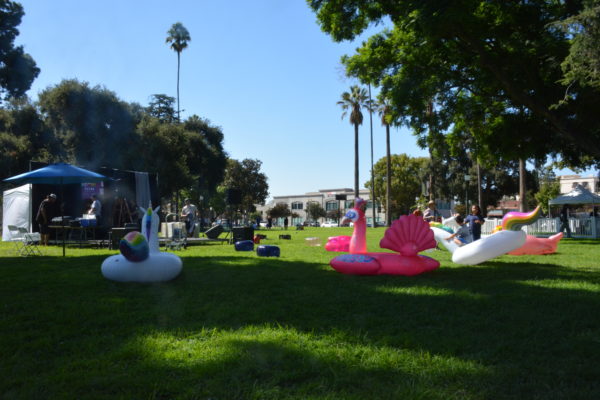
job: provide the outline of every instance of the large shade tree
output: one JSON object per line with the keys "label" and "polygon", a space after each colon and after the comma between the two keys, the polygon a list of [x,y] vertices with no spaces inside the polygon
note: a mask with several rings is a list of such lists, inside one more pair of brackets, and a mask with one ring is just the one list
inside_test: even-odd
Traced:
{"label": "large shade tree", "polygon": [[81,82],[77,80],[65,80],[60,83],[44,90],[39,95],[38,105],[43,116],[45,124],[52,130],[63,144],[63,159],[90,168],[104,166],[119,168],[131,168],[131,162],[135,159],[134,154],[139,153],[140,147],[136,140],[135,128],[137,123],[132,112],[131,105],[119,99],[115,93],[101,86],[92,87],[86,82]]}
{"label": "large shade tree", "polygon": [[267,197],[269,188],[266,175],[261,170],[262,162],[257,159],[245,159],[241,161],[233,159],[228,159],[223,182],[223,186],[229,189],[234,189],[239,191],[241,195],[241,206],[243,211],[247,212],[251,212],[255,210],[255,204],[264,204]]}
{"label": "large shade tree", "polygon": [[[390,204],[386,206],[386,213],[396,218],[403,214],[408,214],[411,208],[415,203],[415,199],[421,195],[422,187],[422,171],[426,170],[428,159],[421,157],[414,158],[404,154],[395,154],[390,156],[391,166],[391,199]],[[387,158],[382,158],[374,164],[374,183],[375,201],[381,204],[386,192]],[[370,188],[372,183],[368,180],[364,185]]]}
{"label": "large shade tree", "polygon": [[343,111],[342,118],[349,114],[349,121],[354,127],[354,137],[355,141],[354,146],[355,154],[354,185],[355,197],[359,197],[359,125],[362,125],[363,119],[363,115],[361,109],[369,106],[369,100],[366,89],[355,85],[351,87],[349,92],[344,92],[337,104],[340,105]]}
{"label": "large shade tree", "polygon": [[[316,11],[321,27],[337,41],[353,39],[370,25],[386,21],[389,28],[369,38],[354,55],[343,59],[349,74],[380,85],[382,93],[392,101],[394,119],[410,125],[417,134],[424,134],[429,121],[427,111],[429,100],[437,105],[439,126],[445,131],[451,127],[452,121],[461,111],[456,107],[460,96],[477,97],[476,107],[495,124],[494,131],[504,133],[499,139],[486,133],[475,132],[482,145],[501,140],[505,143],[495,154],[505,152],[520,153],[518,158],[528,158],[531,149],[522,139],[538,144],[548,154],[559,156],[572,165],[594,164],[600,157],[600,120],[596,117],[600,105],[600,92],[593,87],[574,83],[567,90],[561,65],[569,53],[571,44],[569,35],[553,24],[580,13],[585,2],[567,1],[532,1],[510,2],[501,0],[448,2],[375,0],[366,2],[339,0],[308,0],[309,5]],[[569,101],[563,101],[567,92]]]}
{"label": "large shade tree", "polygon": [[25,95],[26,91],[30,88],[33,81],[38,75],[40,71],[32,57],[28,54],[24,52],[23,46],[15,46],[14,41],[19,33],[17,27],[21,22],[24,12],[23,8],[19,3],[8,0],[0,0],[0,101],[9,97],[17,98]]}
{"label": "large shade tree", "polygon": [[162,122],[167,123],[172,123],[177,121],[177,116],[176,112],[173,107],[175,100],[176,99],[165,94],[154,94],[149,97],[151,97],[150,102],[146,110],[149,115],[158,119]]}
{"label": "large shade tree", "polygon": [[180,122],[180,91],[179,87],[180,79],[180,56],[182,51],[188,46],[188,42],[191,41],[191,37],[187,29],[183,25],[181,22],[177,22],[168,30],[167,34],[166,43],[170,43],[170,47],[177,53],[177,117]]}
{"label": "large shade tree", "polygon": [[51,129],[46,126],[42,117],[38,112],[35,106],[24,97],[18,100],[14,99],[8,102],[5,107],[0,108],[0,179],[15,175],[29,169],[29,161],[33,160],[45,162],[52,162],[59,159],[62,147]]}

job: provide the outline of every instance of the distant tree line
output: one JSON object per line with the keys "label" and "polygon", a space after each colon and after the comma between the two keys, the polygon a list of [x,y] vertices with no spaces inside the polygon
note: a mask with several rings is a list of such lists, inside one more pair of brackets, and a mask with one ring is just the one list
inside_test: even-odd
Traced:
{"label": "distant tree line", "polygon": [[[30,160],[52,163],[62,161],[88,168],[106,167],[155,173],[159,175],[159,191],[162,196],[180,202],[180,195],[196,199],[206,199],[205,207],[211,206],[216,213],[225,211],[224,192],[229,186],[242,191],[242,210],[252,211],[254,203],[264,203],[268,194],[267,177],[260,171],[261,161],[248,159],[241,161],[229,159],[223,147],[224,134],[220,127],[212,125],[209,120],[195,114],[181,121],[178,107],[174,108],[175,98],[164,94],[151,94],[148,106],[123,101],[113,92],[102,86],[93,86],[75,79],[64,80],[43,90],[35,103],[24,96],[39,72],[34,59],[14,43],[24,11],[21,5],[9,0],[0,0],[0,180],[28,170]],[[190,39],[189,34],[179,22],[169,30],[167,41],[177,53],[178,58]]]}

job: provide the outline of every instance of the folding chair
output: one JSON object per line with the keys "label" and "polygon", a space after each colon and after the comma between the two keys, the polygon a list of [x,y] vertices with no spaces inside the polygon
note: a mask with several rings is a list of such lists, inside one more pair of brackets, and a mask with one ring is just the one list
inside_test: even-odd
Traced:
{"label": "folding chair", "polygon": [[170,242],[166,244],[166,248],[170,250],[179,250],[187,248],[187,236],[185,228],[185,224],[181,223],[173,223],[172,234]]}
{"label": "folding chair", "polygon": [[22,256],[43,255],[39,249],[38,245],[41,241],[41,237],[40,233],[30,233],[24,228],[18,228],[19,233],[22,235],[22,245],[20,255]]}
{"label": "folding chair", "polygon": [[22,249],[24,245],[23,239],[24,240],[23,234],[19,229],[17,226],[12,225],[8,225],[8,229],[10,234],[10,241],[14,243],[15,247],[15,252],[19,255],[21,255]]}

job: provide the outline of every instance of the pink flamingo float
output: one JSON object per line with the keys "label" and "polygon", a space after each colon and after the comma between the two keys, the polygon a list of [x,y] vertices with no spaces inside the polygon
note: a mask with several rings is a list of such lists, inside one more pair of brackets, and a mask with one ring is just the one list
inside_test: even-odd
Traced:
{"label": "pink flamingo float", "polygon": [[355,207],[347,213],[345,218],[352,220],[354,224],[353,234],[348,243],[350,254],[344,254],[336,257],[329,262],[332,268],[341,273],[360,275],[378,275],[383,274],[412,276],[439,268],[440,264],[437,260],[418,254],[419,252],[437,246],[429,224],[420,217],[414,215],[404,216],[393,222],[392,226],[386,230],[384,237],[380,242],[380,247],[395,251],[398,253],[385,253],[381,252],[371,253],[366,252],[366,224],[364,212],[365,201],[357,198]]}
{"label": "pink flamingo float", "polygon": [[352,236],[348,236],[344,235],[340,236],[329,237],[325,247],[327,251],[339,252],[362,253],[366,252],[366,221],[365,217],[366,201],[361,198],[356,198],[354,207],[347,211],[342,221],[343,222],[353,221],[354,227]]}

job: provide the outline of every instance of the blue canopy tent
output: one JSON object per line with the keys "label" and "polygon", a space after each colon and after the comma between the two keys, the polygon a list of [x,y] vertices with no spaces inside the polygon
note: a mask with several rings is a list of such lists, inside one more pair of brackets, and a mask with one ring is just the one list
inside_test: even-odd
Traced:
{"label": "blue canopy tent", "polygon": [[[110,178],[100,174],[81,168],[65,163],[57,163],[5,179],[4,181],[17,184],[55,184],[61,186],[61,199],[63,198],[62,189],[63,185],[67,184],[88,183],[94,183],[109,180]],[[65,236],[63,233],[63,256],[65,256]],[[64,217],[63,207],[61,207],[61,217]],[[64,229],[64,218],[61,218],[63,227]]]}

